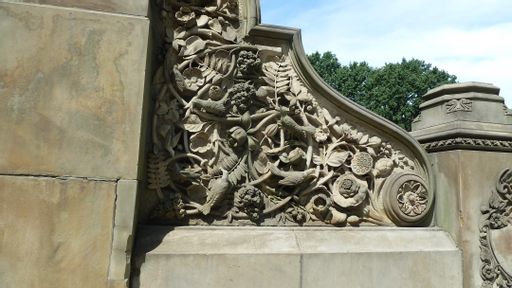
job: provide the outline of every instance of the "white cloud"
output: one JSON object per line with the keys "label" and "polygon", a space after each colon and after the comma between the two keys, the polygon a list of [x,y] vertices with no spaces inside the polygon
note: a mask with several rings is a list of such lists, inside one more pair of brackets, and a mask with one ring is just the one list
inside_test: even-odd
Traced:
{"label": "white cloud", "polygon": [[[388,1],[350,0],[333,2],[319,0],[314,7],[302,10],[296,8],[302,1],[291,1],[280,3],[275,0],[271,5],[284,6],[283,10],[275,9],[270,19],[265,17],[265,6],[271,3],[267,0],[263,4],[263,22],[301,28],[305,48],[308,53],[316,51],[333,51],[342,62],[365,61],[377,67],[387,62],[398,62],[404,57],[424,60],[457,76],[459,81],[476,81],[492,83],[501,88],[501,96],[505,98],[508,106],[512,107],[512,78],[508,72],[512,66],[512,1],[503,0],[481,1],[464,0],[428,1],[412,1],[400,0]],[[291,5],[298,11],[293,11],[293,15],[288,15],[291,8],[285,5]]]}

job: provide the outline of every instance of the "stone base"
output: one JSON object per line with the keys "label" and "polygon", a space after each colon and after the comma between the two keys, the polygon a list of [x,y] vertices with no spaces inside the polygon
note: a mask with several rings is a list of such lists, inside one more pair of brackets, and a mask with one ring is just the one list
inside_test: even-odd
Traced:
{"label": "stone base", "polygon": [[420,288],[425,287],[462,287],[462,263],[461,254],[447,233],[436,229],[381,229],[358,228],[353,229],[311,228],[247,228],[213,227],[165,227],[149,226],[139,228],[136,255],[136,269],[132,283],[133,287],[145,288],[176,287],[205,287],[240,288],[247,287],[264,288],[311,287],[357,287],[361,288],[410,287]]}

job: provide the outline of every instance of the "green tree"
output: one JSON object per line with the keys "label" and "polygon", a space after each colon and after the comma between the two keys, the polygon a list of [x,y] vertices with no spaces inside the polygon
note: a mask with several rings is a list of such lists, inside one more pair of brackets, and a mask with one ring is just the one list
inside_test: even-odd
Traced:
{"label": "green tree", "polygon": [[335,89],[350,99],[372,111],[392,121],[405,129],[410,131],[410,126],[414,118],[418,115],[421,98],[428,90],[443,84],[456,82],[456,77],[421,60],[413,59],[409,60],[403,59],[398,63],[389,63],[377,68],[369,66],[367,62],[353,62],[348,65],[342,65],[331,51],[321,54],[316,52],[307,56],[315,69],[324,80]]}

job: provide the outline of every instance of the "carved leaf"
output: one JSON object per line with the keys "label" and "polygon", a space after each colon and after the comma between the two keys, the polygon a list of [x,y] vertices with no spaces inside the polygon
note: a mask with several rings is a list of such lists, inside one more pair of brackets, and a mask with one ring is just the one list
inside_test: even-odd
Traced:
{"label": "carved leaf", "polygon": [[197,24],[198,27],[202,27],[206,25],[209,21],[210,18],[209,17],[205,15],[203,15],[199,16],[196,20]]}
{"label": "carved leaf", "polygon": [[332,153],[331,154],[327,160],[327,164],[332,167],[340,167],[347,159],[350,154],[349,152],[345,151],[336,151]]}
{"label": "carved leaf", "polygon": [[207,133],[203,132],[198,132],[190,137],[190,150],[194,152],[200,153],[204,153],[211,149],[211,144],[209,140],[209,136]]}
{"label": "carved leaf", "polygon": [[313,155],[313,163],[317,165],[321,165],[325,164],[325,160],[322,156],[318,155]]}
{"label": "carved leaf", "polygon": [[203,75],[206,79],[207,82],[211,81],[214,77],[225,74],[228,72],[231,60],[230,59],[229,52],[225,50],[218,50],[212,55],[206,55],[204,59],[202,68],[200,69],[203,71]]}
{"label": "carved leaf", "polygon": [[222,31],[222,26],[219,21],[219,20],[215,18],[215,19],[210,20],[208,23],[209,27],[214,31],[218,33],[221,33]]}
{"label": "carved leaf", "polygon": [[206,123],[201,120],[196,114],[190,114],[186,119],[185,117],[185,121],[183,125],[184,127],[187,131],[195,133],[201,131],[201,130]]}
{"label": "carved leaf", "polygon": [[237,37],[237,30],[232,27],[231,25],[227,25],[222,33],[223,38],[229,41],[235,41]]}
{"label": "carved leaf", "polygon": [[247,172],[247,165],[246,161],[243,160],[246,158],[244,158],[240,160],[234,168],[229,174],[228,178],[230,182],[234,185],[238,184],[238,183],[243,177]]}
{"label": "carved leaf", "polygon": [[196,54],[199,51],[204,49],[207,43],[198,36],[191,36],[185,40],[185,44],[182,50],[180,51],[179,56],[187,56]]}

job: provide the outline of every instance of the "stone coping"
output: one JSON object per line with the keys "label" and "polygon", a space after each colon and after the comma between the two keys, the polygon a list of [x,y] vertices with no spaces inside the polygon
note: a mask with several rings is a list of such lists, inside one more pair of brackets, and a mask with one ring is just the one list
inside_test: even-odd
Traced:
{"label": "stone coping", "polygon": [[284,254],[334,253],[350,253],[373,252],[377,253],[415,251],[458,251],[449,234],[437,228],[373,228],[369,227],[351,228],[303,227],[290,228],[282,227],[238,227],[186,226],[180,227],[158,226],[140,226],[138,233],[137,254],[155,255],[160,254]]}

